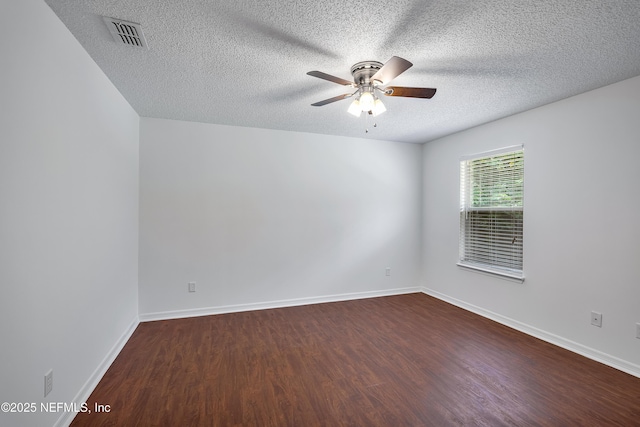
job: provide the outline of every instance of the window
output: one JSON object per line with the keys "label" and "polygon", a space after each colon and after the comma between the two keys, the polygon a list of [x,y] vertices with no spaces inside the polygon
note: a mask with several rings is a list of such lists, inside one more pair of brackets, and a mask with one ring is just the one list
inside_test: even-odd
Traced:
{"label": "window", "polygon": [[524,151],[522,146],[515,146],[462,158],[460,164],[460,215],[459,260],[458,265],[509,277],[523,281],[523,229]]}

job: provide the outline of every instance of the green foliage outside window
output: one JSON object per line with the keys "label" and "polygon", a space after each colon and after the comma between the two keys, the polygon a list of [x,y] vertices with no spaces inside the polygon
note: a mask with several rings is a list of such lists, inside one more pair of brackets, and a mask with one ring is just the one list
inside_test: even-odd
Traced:
{"label": "green foliage outside window", "polygon": [[524,160],[523,151],[475,160],[471,162],[469,171],[471,180],[471,208],[495,207],[523,207],[523,166]]}

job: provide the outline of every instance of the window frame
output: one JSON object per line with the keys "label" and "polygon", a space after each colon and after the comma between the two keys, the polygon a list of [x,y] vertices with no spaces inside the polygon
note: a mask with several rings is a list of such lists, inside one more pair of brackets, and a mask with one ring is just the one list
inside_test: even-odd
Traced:
{"label": "window frame", "polygon": [[[524,145],[520,144],[474,154],[461,156],[459,166],[460,177],[459,235],[459,255],[457,265],[464,268],[503,277],[524,283],[524,246],[522,241],[524,228]],[[470,211],[478,214],[510,212],[522,212],[520,218],[511,214],[514,219],[512,226],[521,240],[521,244],[517,246],[516,258],[520,263],[519,269],[483,261],[479,261],[477,253],[472,250],[467,251],[466,243],[470,240],[468,226]],[[473,178],[467,175],[469,168],[469,162],[479,161],[481,162],[496,157],[521,152],[522,160],[521,168],[517,169],[518,175],[514,176],[510,184],[509,190],[520,191],[516,205],[496,204],[473,206],[473,200],[471,185]],[[486,244],[489,249],[490,256],[503,257],[497,253],[506,248],[505,243],[495,243],[496,237],[505,237],[501,230],[494,233],[492,228],[491,233],[484,241],[477,229],[472,236],[474,243]],[[499,176],[498,179],[509,178],[510,173],[487,170],[491,177]],[[523,184],[516,184],[515,188],[512,184],[521,178]],[[497,218],[483,219],[486,221],[502,221]]]}

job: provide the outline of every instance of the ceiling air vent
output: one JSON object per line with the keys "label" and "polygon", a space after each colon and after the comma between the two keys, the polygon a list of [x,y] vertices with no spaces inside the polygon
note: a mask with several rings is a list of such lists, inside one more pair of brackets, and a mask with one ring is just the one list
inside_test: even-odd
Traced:
{"label": "ceiling air vent", "polygon": [[147,44],[142,31],[140,24],[129,22],[107,17],[103,17],[104,22],[106,23],[112,36],[117,43],[135,47],[142,47],[147,48]]}

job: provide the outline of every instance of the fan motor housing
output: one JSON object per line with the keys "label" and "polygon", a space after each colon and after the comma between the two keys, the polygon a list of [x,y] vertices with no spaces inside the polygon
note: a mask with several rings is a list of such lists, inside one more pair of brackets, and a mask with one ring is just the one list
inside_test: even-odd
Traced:
{"label": "fan motor housing", "polygon": [[377,61],[363,61],[355,64],[351,67],[351,74],[353,75],[354,81],[357,85],[371,85],[371,78],[376,72],[382,68],[383,64]]}

